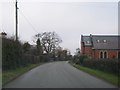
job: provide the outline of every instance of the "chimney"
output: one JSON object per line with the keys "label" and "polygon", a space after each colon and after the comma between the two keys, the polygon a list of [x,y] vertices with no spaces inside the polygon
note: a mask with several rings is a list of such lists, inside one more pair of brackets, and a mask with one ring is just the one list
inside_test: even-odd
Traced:
{"label": "chimney", "polygon": [[92,37],[92,34],[90,34],[90,37]]}
{"label": "chimney", "polygon": [[92,34],[90,34],[91,45],[92,44],[93,46]]}

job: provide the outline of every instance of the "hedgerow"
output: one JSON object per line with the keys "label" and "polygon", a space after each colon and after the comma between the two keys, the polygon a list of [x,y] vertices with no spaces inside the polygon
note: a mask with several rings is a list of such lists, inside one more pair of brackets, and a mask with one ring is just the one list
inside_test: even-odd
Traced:
{"label": "hedgerow", "polygon": [[15,69],[22,66],[27,66],[27,65],[40,62],[40,57],[37,55],[35,55],[30,52],[28,54],[28,49],[27,52],[25,52],[22,44],[18,41],[16,41],[12,39],[6,38],[2,38],[2,69],[4,70],[11,69]]}
{"label": "hedgerow", "polygon": [[120,67],[120,60],[116,59],[85,59],[83,62],[82,66],[83,64],[83,66],[95,69],[103,71],[110,73],[117,74],[117,75],[120,74],[119,70],[120,71],[119,65]]}

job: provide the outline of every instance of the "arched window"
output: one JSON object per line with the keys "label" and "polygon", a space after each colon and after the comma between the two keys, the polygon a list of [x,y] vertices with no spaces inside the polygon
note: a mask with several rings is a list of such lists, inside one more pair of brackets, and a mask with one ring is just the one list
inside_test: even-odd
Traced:
{"label": "arched window", "polygon": [[107,58],[107,52],[104,52],[104,58]]}
{"label": "arched window", "polygon": [[103,52],[100,52],[100,58],[103,58]]}
{"label": "arched window", "polygon": [[109,57],[106,55],[108,55],[106,51],[105,52],[101,51],[100,53],[100,57],[101,59]]}

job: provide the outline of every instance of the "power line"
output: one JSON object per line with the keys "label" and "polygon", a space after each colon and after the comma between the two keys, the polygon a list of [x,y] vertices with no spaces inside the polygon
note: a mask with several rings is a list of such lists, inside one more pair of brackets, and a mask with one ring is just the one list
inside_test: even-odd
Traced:
{"label": "power line", "polygon": [[[33,25],[25,15],[22,11],[22,9],[21,11],[18,7],[18,9],[23,17],[25,18],[28,23],[37,34],[38,32]],[[12,0],[14,4],[16,4],[14,0]]]}
{"label": "power line", "polygon": [[23,16],[26,20],[28,23],[37,34],[38,32],[34,26],[24,14],[22,11],[23,10],[18,9]]}
{"label": "power line", "polygon": [[16,15],[15,13],[16,17],[15,15],[16,21],[16,41],[18,41],[18,17],[17,13],[18,15],[18,9],[21,14],[32,28],[36,33],[38,33],[34,26],[33,25],[29,20],[24,14],[18,7],[18,3],[17,5],[18,1],[17,0],[13,1],[15,0],[11,0],[14,2],[12,2],[15,6],[15,11]]}

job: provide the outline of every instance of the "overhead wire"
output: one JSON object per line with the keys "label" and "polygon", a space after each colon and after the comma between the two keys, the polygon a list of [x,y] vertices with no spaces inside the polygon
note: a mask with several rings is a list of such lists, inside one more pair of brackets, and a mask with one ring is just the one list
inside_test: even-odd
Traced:
{"label": "overhead wire", "polygon": [[30,21],[25,15],[22,11],[23,10],[18,9],[23,16],[26,20],[28,23],[37,34],[38,32],[34,26]]}
{"label": "overhead wire", "polygon": [[[31,20],[27,18],[27,17],[20,8],[18,9],[22,15],[26,20],[28,23],[37,34],[38,32],[34,26],[30,21]],[[14,4],[15,4],[15,0],[12,0]]]}
{"label": "overhead wire", "polygon": [[[20,13],[25,19],[30,26],[31,26],[34,31],[34,32],[38,33],[38,32],[34,26],[26,16],[20,8],[18,6],[18,9]],[[12,0],[14,4],[16,4],[15,1],[16,0]]]}

